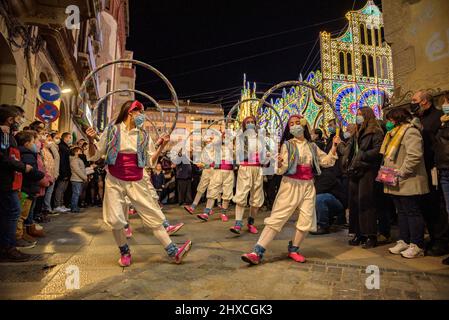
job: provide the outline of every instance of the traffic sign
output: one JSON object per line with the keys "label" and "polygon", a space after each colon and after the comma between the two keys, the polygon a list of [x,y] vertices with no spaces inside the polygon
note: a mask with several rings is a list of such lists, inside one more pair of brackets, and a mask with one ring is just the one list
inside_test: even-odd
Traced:
{"label": "traffic sign", "polygon": [[46,101],[53,102],[57,100],[61,97],[61,90],[58,85],[52,82],[45,82],[40,85],[39,90],[39,94],[42,99]]}
{"label": "traffic sign", "polygon": [[47,123],[56,121],[59,117],[60,116],[60,112],[58,108],[53,104],[49,102],[47,102],[40,104],[37,108],[36,112],[36,116],[43,122]]}

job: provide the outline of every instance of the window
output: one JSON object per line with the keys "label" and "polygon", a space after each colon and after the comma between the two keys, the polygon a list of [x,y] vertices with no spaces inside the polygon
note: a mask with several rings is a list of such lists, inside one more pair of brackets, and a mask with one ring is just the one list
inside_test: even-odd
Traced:
{"label": "window", "polygon": [[362,44],[366,44],[366,42],[365,33],[366,29],[364,24],[361,24],[360,27],[360,43]]}
{"label": "window", "polygon": [[352,57],[351,53],[348,52],[346,58],[347,58],[346,62],[347,60],[347,73],[348,75],[352,75],[353,73],[353,66]]}
{"label": "window", "polygon": [[365,78],[366,77],[368,76],[368,72],[367,59],[366,55],[362,55],[362,74]]}
{"label": "window", "polygon": [[367,44],[369,45],[373,45],[372,32],[374,30],[370,29],[367,29]]}
{"label": "window", "polygon": [[373,56],[369,55],[368,58],[368,65],[369,75],[370,77],[374,77],[374,60]]}
{"label": "window", "polygon": [[381,27],[381,39],[382,43],[386,41],[385,40],[384,27]]}
{"label": "window", "polygon": [[382,68],[381,61],[380,57],[376,57],[376,76],[380,78],[382,78]]}
{"label": "window", "polygon": [[345,74],[345,54],[343,52],[339,52],[339,60],[340,70],[340,74]]}
{"label": "window", "polygon": [[383,57],[382,60],[382,76],[384,79],[388,79],[389,78],[388,73],[389,72],[388,67],[388,61],[387,57]]}
{"label": "window", "polygon": [[379,29],[375,28],[373,30],[373,35],[375,40],[374,43],[375,41],[375,46],[380,46],[380,40],[378,36],[378,33]]}
{"label": "window", "polygon": [[377,29],[377,33],[376,36],[378,40],[378,44],[379,42],[378,46],[382,46],[383,41],[382,38],[382,33],[381,29]]}
{"label": "window", "polygon": [[[119,88],[122,89],[129,89],[129,86],[127,82],[120,82]],[[122,96],[128,96],[131,94],[128,92],[120,92],[119,95]]]}

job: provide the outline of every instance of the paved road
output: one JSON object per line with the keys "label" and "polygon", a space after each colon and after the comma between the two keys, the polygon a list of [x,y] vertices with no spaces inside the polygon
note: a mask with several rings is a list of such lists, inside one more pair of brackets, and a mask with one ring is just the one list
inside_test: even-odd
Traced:
{"label": "paved road", "polygon": [[[441,265],[442,258],[427,257],[411,260],[388,254],[387,245],[368,250],[350,247],[346,243],[348,238],[346,230],[338,230],[327,236],[309,236],[303,246],[303,252],[309,260],[306,264],[298,264],[286,259],[286,246],[294,230],[294,220],[290,221],[266,253],[265,263],[251,268],[240,260],[240,255],[253,247],[258,236],[245,233],[238,237],[227,231],[233,222],[222,223],[217,216],[205,224],[176,206],[163,208],[168,218],[174,222],[183,221],[187,225],[172,239],[179,244],[190,237],[195,245],[184,264],[178,265],[168,262],[165,252],[138,217],[131,219],[136,234],[130,242],[134,263],[130,268],[123,269],[117,265],[118,253],[110,232],[101,219],[101,209],[95,208],[78,215],[68,214],[58,216],[45,226],[48,236],[27,252],[41,254],[41,259],[21,264],[0,264],[0,299],[241,299],[449,299],[449,267]],[[365,269],[371,265],[377,266],[380,270],[379,289],[367,289],[366,282],[370,274]],[[68,272],[75,265],[80,271],[80,289],[67,289]],[[264,211],[256,221],[260,226],[268,213]]]}

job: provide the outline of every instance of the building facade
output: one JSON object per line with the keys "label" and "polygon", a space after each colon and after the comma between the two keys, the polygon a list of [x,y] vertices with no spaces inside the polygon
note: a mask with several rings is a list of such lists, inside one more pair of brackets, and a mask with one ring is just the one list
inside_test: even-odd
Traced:
{"label": "building facade", "polygon": [[387,1],[382,1],[384,14],[385,30],[385,39],[391,44],[393,52],[394,78],[396,88],[394,104],[404,104],[409,102],[414,91],[422,89],[429,90],[436,95],[445,90],[449,90],[449,21],[448,17],[449,7],[449,1],[443,0],[419,0]]}

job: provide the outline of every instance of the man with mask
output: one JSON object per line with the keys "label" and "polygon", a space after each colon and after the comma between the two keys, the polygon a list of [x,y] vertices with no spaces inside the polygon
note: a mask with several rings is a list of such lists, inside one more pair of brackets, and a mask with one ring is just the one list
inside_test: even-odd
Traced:
{"label": "man with mask", "polygon": [[20,161],[20,153],[18,150],[17,143],[12,132],[18,131],[22,117],[15,106],[7,105],[0,105],[0,169],[2,173],[0,176],[0,262],[22,262],[30,260],[32,256],[21,252],[16,249],[16,229],[18,220],[21,210],[19,196],[18,192],[21,188],[22,182],[22,174],[30,172],[33,168],[29,165],[27,165]]}
{"label": "man with mask", "polygon": [[422,197],[422,202],[424,218],[428,229],[431,241],[426,249],[426,254],[432,256],[441,256],[448,252],[448,218],[447,213],[440,209],[440,192],[432,184],[431,171],[435,164],[434,151],[436,134],[441,124],[440,118],[444,115],[441,111],[436,109],[433,103],[432,95],[428,91],[420,90],[413,95],[411,102],[411,110],[420,121],[422,126],[422,132],[424,147],[424,160],[430,189],[430,193]]}
{"label": "man with mask", "polygon": [[328,121],[328,125],[327,130],[329,134],[329,136],[326,141],[326,145],[324,150],[323,151],[327,153],[328,152],[329,152],[332,147],[333,143],[333,138],[335,137],[336,133],[337,124],[335,119],[332,119]]}
{"label": "man with mask", "polygon": [[59,177],[56,188],[55,195],[55,212],[67,212],[71,209],[64,207],[64,194],[68,186],[71,175],[70,162],[70,147],[72,144],[72,135],[68,132],[64,132],[61,137],[61,141],[59,144],[59,152],[60,158],[59,173]]}

